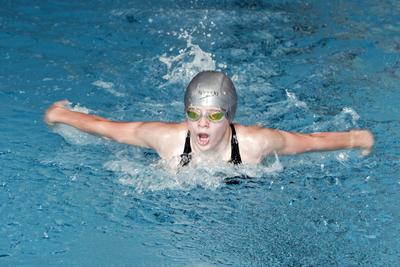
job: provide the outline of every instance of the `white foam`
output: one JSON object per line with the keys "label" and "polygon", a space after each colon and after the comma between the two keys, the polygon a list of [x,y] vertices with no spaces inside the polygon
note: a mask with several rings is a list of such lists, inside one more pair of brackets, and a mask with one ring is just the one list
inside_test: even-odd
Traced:
{"label": "white foam", "polygon": [[74,106],[71,106],[70,104],[66,107],[69,108],[71,110],[83,113],[88,114],[93,111],[83,106],[82,107],[79,103]]}
{"label": "white foam", "polygon": [[92,81],[92,86],[93,85],[99,88],[104,89],[113,95],[117,97],[123,97],[126,95],[123,93],[119,92],[114,89],[114,83],[110,82],[100,81],[102,80],[98,80],[93,82]]}
{"label": "white foam", "polygon": [[278,157],[275,157],[275,161],[270,166],[258,165],[242,165],[238,168],[228,163],[216,163],[198,164],[195,166],[191,166],[178,169],[177,167],[179,160],[175,159],[168,161],[162,160],[156,163],[148,165],[145,162],[141,163],[131,158],[122,158],[117,155],[117,159],[110,161],[105,164],[105,168],[116,173],[118,177],[118,181],[122,184],[131,187],[137,192],[156,191],[168,189],[187,190],[197,187],[213,190],[218,188],[225,184],[224,179],[231,177],[241,177],[246,176],[256,178],[274,175],[283,169]]}
{"label": "white foam", "polygon": [[286,91],[287,98],[289,103],[290,103],[297,107],[301,108],[308,109],[307,104],[305,102],[298,100],[295,94],[288,91],[289,90],[284,90]]}
{"label": "white foam", "polygon": [[99,80],[92,82],[92,85],[96,86],[100,88],[106,89],[110,89],[114,87],[114,84],[111,82],[107,82]]}
{"label": "white foam", "polygon": [[348,161],[350,157],[348,152],[341,152],[337,153],[335,158],[336,158],[337,161],[343,165],[347,166],[346,165],[347,160]]}

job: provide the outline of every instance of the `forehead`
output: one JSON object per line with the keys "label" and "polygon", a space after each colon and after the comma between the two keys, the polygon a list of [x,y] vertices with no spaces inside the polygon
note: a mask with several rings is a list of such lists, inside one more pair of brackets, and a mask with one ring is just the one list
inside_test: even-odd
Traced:
{"label": "forehead", "polygon": [[193,109],[203,111],[221,111],[221,108],[220,107],[212,106],[204,106],[194,105],[196,106],[192,105],[194,106],[189,106],[189,109]]}

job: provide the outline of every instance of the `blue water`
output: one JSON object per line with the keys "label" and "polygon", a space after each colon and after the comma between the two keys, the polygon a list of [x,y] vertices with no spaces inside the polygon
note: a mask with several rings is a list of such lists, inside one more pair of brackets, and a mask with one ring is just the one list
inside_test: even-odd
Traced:
{"label": "blue water", "polygon": [[[400,53],[399,1],[250,1],[154,1],[146,4],[138,1],[4,1],[0,9],[0,130],[0,266],[361,266],[397,266],[400,262],[399,154]],[[221,69],[233,77],[240,98],[236,121],[243,124],[254,124],[291,131],[333,131],[368,128],[376,135],[376,145],[371,156],[361,157],[358,151],[337,151],[267,159],[259,166],[245,166],[238,170],[228,166],[202,166],[173,174],[154,152],[115,143],[82,133],[64,126],[50,128],[42,122],[43,111],[55,100],[70,99],[71,108],[117,120],[145,120],[182,121],[184,86],[196,72],[204,69]],[[224,177],[248,176],[252,179],[237,179],[235,184],[224,183]]]}

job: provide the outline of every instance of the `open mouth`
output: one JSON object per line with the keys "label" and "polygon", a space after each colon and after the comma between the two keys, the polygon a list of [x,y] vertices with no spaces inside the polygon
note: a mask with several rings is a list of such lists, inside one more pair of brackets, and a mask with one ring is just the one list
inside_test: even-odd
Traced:
{"label": "open mouth", "polygon": [[205,133],[201,133],[197,135],[198,143],[199,144],[203,146],[207,145],[209,142],[209,135]]}

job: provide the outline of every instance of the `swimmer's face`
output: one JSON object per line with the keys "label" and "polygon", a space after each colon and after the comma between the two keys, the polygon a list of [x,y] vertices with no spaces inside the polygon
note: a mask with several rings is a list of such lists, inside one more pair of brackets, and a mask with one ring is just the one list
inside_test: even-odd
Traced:
{"label": "swimmer's face", "polygon": [[[221,143],[226,132],[229,127],[229,121],[224,117],[226,116],[221,116],[221,112],[224,113],[219,108],[209,107],[192,107],[188,109],[187,118],[188,127],[191,133],[191,137],[197,148],[203,151],[207,151],[216,147]],[[201,116],[196,116],[196,114],[191,114],[190,112],[196,113]]]}

